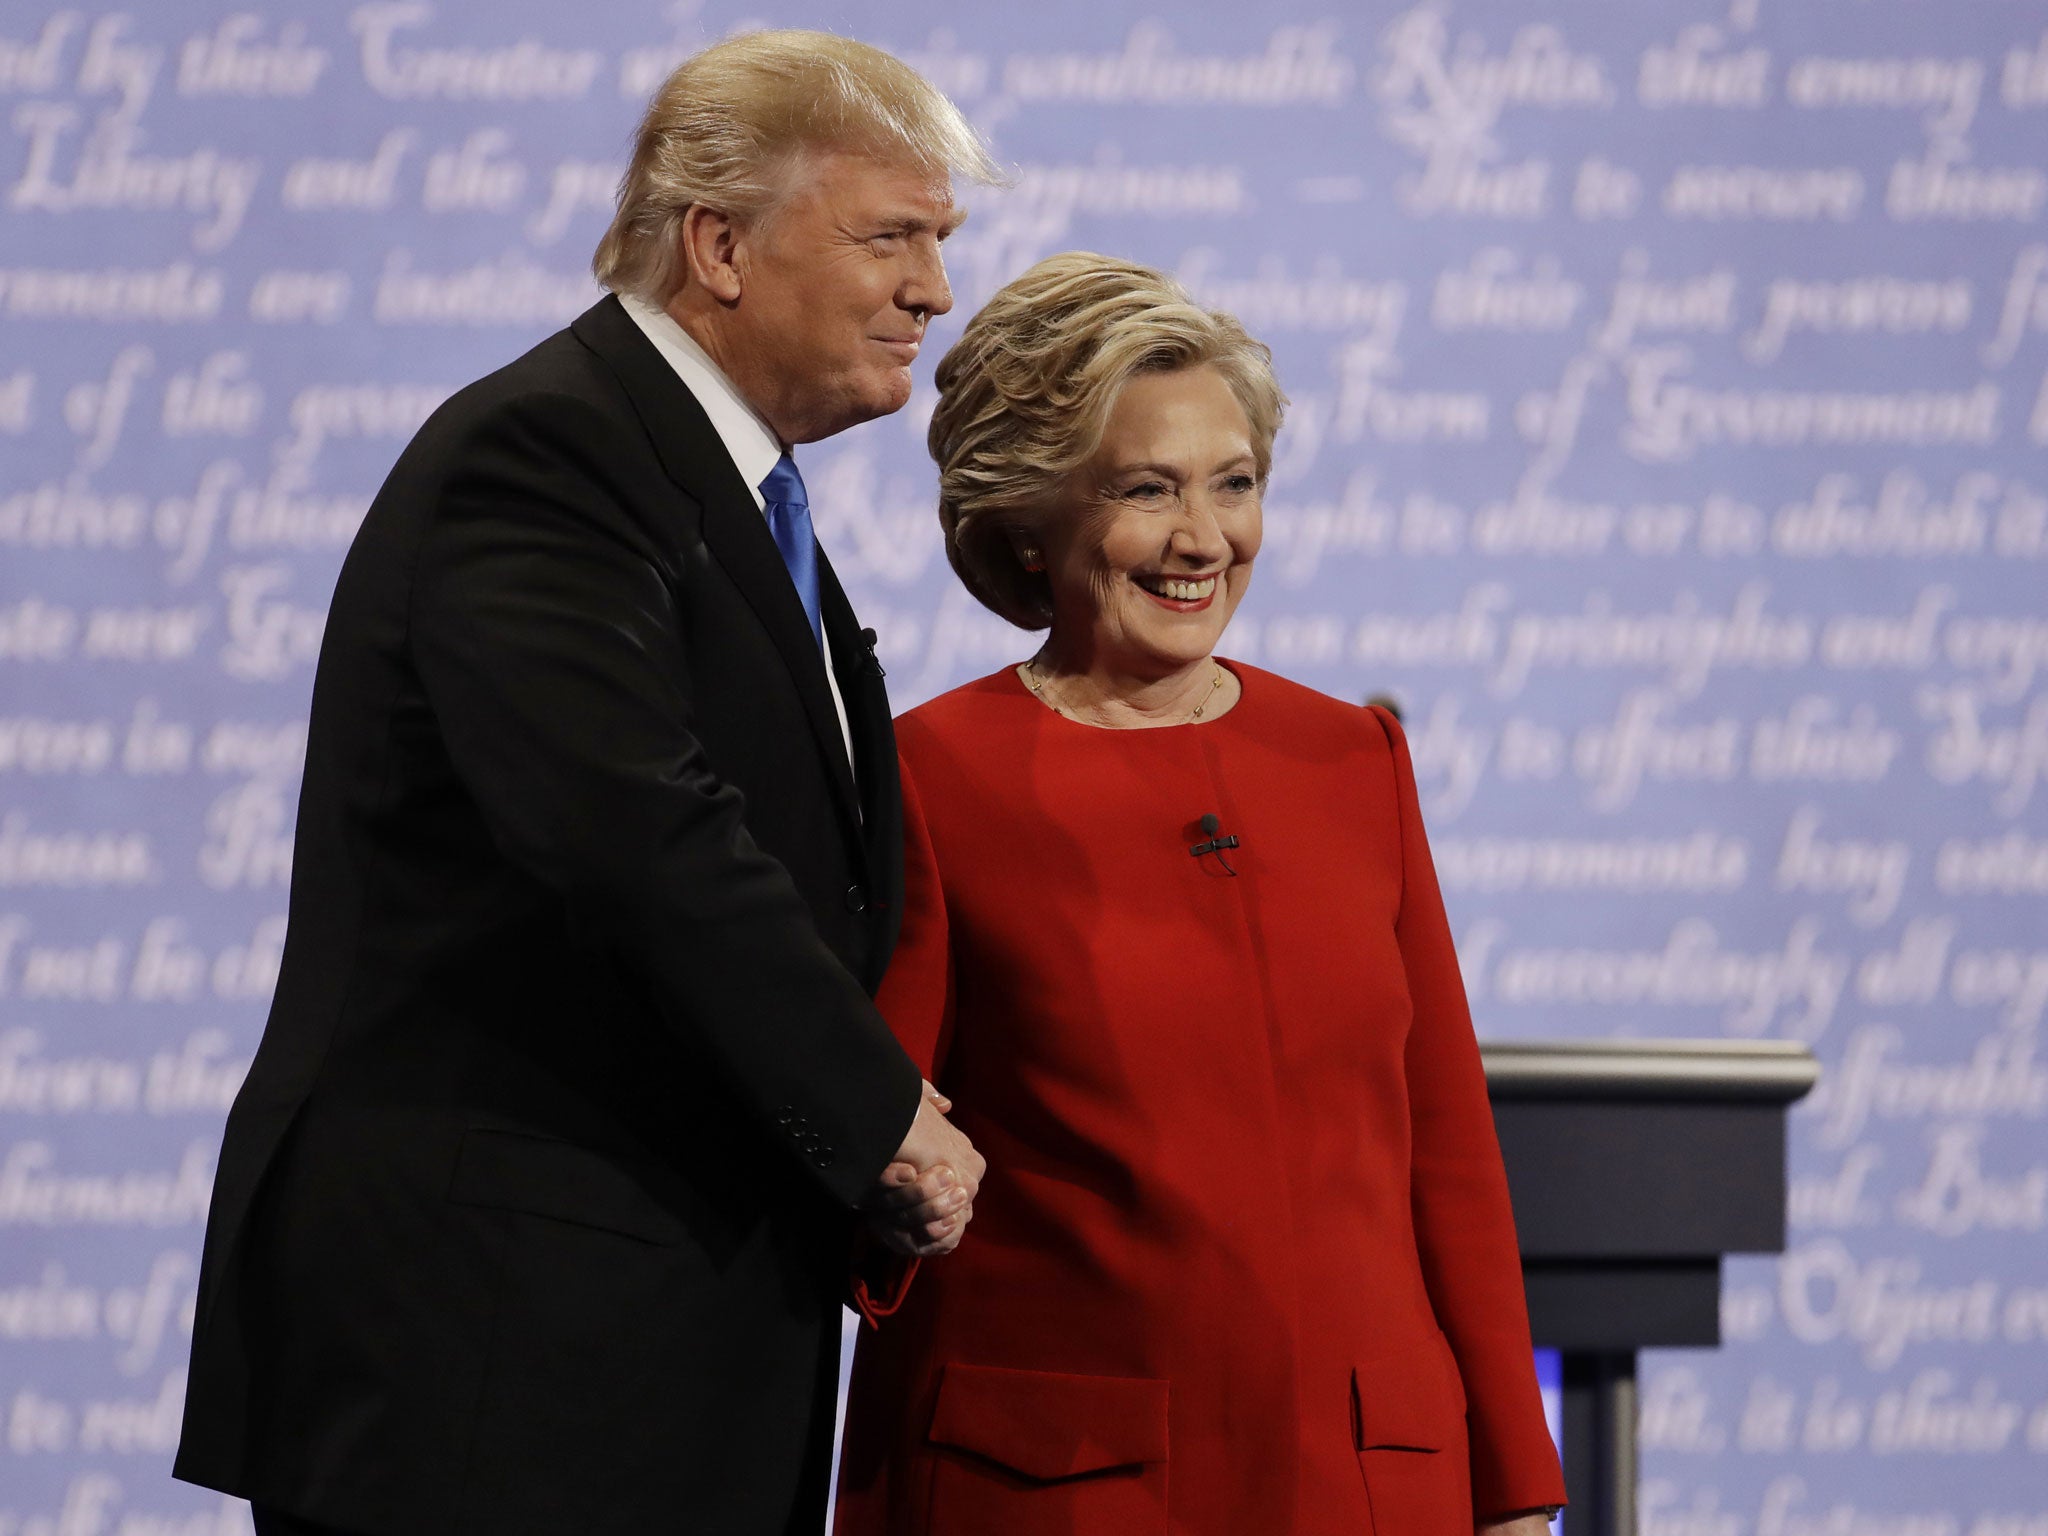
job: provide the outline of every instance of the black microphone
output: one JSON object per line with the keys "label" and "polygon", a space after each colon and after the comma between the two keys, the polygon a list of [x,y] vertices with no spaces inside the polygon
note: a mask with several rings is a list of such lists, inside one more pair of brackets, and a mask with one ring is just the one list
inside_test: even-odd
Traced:
{"label": "black microphone", "polygon": [[1208,840],[1190,845],[1189,853],[1198,859],[1214,852],[1225,871],[1233,876],[1237,873],[1223,856],[1223,850],[1240,847],[1240,840],[1236,835],[1222,834],[1220,819],[1215,813],[1206,813],[1199,820],[1198,825]]}
{"label": "black microphone", "polygon": [[877,631],[872,628],[863,628],[860,632],[860,638],[865,654],[863,665],[877,677],[885,677],[886,673],[876,653],[876,648],[879,638]]}

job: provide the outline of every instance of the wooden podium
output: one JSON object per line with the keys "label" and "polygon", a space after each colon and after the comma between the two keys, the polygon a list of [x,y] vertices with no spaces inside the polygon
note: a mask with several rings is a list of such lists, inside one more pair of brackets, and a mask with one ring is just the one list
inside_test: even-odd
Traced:
{"label": "wooden podium", "polygon": [[1562,1458],[1571,1508],[1564,1517],[1571,1536],[1634,1536],[1636,1529],[1636,1351],[1646,1347],[1718,1346],[1721,1255],[1783,1251],[1785,1241],[1787,1112],[1818,1078],[1818,1065],[1803,1045],[1774,1042],[1672,1041],[1486,1042],[1482,1052],[1514,1209],[1534,1341],[1562,1352],[1564,1385]]}

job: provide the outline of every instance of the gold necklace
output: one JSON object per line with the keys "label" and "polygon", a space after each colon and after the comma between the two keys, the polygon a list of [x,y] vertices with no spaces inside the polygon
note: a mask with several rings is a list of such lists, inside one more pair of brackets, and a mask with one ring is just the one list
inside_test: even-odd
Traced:
{"label": "gold necklace", "polygon": [[[1047,678],[1038,672],[1039,658],[1034,658],[1025,666],[1025,682],[1036,698],[1055,713],[1067,718],[1075,718],[1043,692]],[[1202,719],[1209,703],[1213,702],[1216,692],[1224,686],[1226,673],[1212,657],[1213,674],[1210,689],[1185,720],[1177,723],[1193,723]]]}

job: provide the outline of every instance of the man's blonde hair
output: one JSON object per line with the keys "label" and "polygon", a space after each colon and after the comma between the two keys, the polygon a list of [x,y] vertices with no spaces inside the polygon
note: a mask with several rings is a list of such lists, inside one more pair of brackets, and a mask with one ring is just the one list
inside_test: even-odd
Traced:
{"label": "man's blonde hair", "polygon": [[937,400],[927,441],[940,473],[939,510],[949,560],[968,589],[985,606],[1023,629],[1043,629],[1051,622],[1051,593],[1044,573],[1026,571],[1015,549],[1020,534],[1043,545],[1042,529],[1072,476],[1096,453],[1122,387],[1139,374],[1212,365],[1223,376],[1246,415],[1260,484],[1265,482],[1286,402],[1273,373],[1270,351],[1228,314],[1199,307],[1177,281],[1153,268],[1088,252],[1067,252],[1040,262],[998,292],[971,321],[936,369]]}
{"label": "man's blonde hair", "polygon": [[621,182],[615,219],[597,247],[592,266],[601,285],[665,304],[685,281],[677,242],[686,210],[700,203],[747,222],[773,214],[805,153],[839,150],[909,165],[936,178],[958,175],[986,184],[1003,179],[983,142],[955,105],[911,68],[880,49],[832,34],[792,29],[744,33],[684,60],[657,91],[640,125],[631,164]]}

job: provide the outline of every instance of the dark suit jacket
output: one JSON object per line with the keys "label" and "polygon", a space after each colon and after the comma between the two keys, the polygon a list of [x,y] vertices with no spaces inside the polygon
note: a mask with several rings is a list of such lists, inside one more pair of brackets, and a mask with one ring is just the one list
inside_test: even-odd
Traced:
{"label": "dark suit jacket", "polygon": [[827,565],[823,609],[860,766],[855,788],[815,640],[759,511],[696,400],[611,298],[510,366],[457,394],[420,430],[373,505],[342,569],[316,677],[285,956],[265,1037],[229,1120],[211,1208],[178,1475],[343,1530],[394,1536],[817,1531],[822,1518],[851,1208],[895,1151],[917,1108],[920,1076],[870,1005],[900,920],[901,826],[895,753],[881,674]]}

